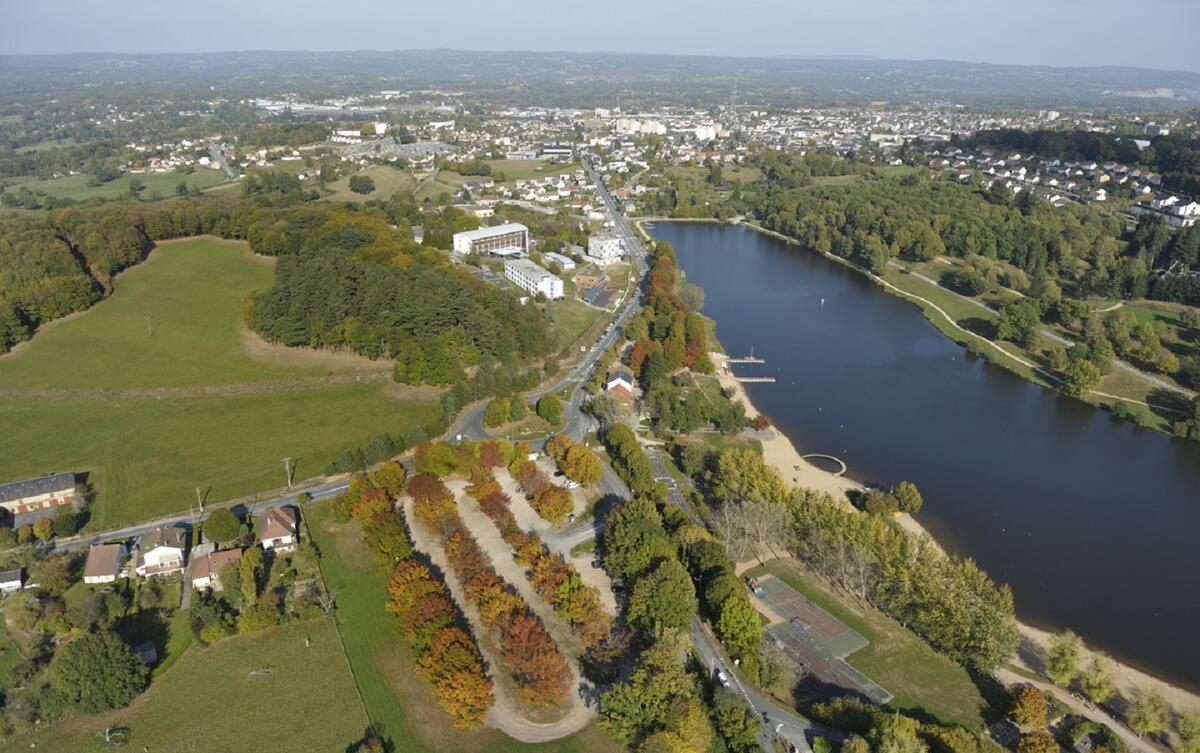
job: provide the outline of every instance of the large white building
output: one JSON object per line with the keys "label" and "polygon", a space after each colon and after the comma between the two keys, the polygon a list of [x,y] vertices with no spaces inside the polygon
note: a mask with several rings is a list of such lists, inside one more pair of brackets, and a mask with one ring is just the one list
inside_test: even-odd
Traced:
{"label": "large white building", "polygon": [[505,277],[521,288],[532,295],[542,294],[549,300],[564,298],[564,290],[562,280],[548,271],[527,259],[507,259],[504,264]]}
{"label": "large white building", "polygon": [[614,235],[594,235],[589,237],[588,243],[587,256],[589,260],[598,265],[603,266],[619,262],[624,252],[624,243],[620,238]]}
{"label": "large white building", "polygon": [[453,251],[458,255],[479,254],[490,254],[500,256],[517,256],[523,254],[528,250],[529,240],[528,228],[520,223],[507,223],[501,225],[456,233],[453,236]]}

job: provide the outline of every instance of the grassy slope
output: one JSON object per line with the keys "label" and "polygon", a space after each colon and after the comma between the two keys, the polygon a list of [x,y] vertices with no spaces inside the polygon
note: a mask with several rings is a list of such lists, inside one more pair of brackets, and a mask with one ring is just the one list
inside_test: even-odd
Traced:
{"label": "grassy slope", "polygon": [[871,643],[848,657],[847,662],[896,695],[889,707],[926,714],[941,722],[960,724],[972,730],[981,730],[986,702],[963,668],[948,658],[936,652],[915,635],[882,613],[853,601],[836,592],[824,581],[797,563],[776,560],[768,563],[765,569],[809,598],[868,639]]}
{"label": "grassy slope", "polygon": [[614,753],[622,749],[593,726],[562,740],[537,745],[521,743],[491,729],[465,731],[453,728],[448,716],[437,706],[424,683],[414,676],[410,650],[400,637],[393,617],[384,610],[386,579],[369,553],[362,547],[359,529],[354,524],[338,525],[332,522],[332,511],[326,503],[308,508],[308,523],[321,553],[322,574],[330,590],[338,596],[337,621],[371,721],[393,741],[398,752],[442,751],[458,753],[504,753],[514,751]]}
{"label": "grassy slope", "polygon": [[[329,366],[289,366],[252,359],[243,351],[238,321],[244,292],[270,283],[271,269],[251,259],[240,245],[199,239],[165,246],[155,258],[120,277],[113,297],[87,312],[38,334],[20,353],[0,360],[0,394],[6,388],[67,388],[81,391],[59,396],[10,394],[0,401],[0,479],[13,480],[56,469],[91,469],[99,497],[92,510],[91,528],[107,527],[188,508],[196,486],[211,487],[208,498],[214,501],[283,485],[279,457],[299,457],[297,479],[316,475],[339,451],[364,443],[382,430],[401,434],[408,426],[435,418],[437,407],[429,402],[402,402],[392,397],[387,384],[351,384],[290,391],[264,386],[262,393],[231,396],[172,395],[155,392],[153,388],[265,381],[327,374]],[[146,392],[111,396],[87,391],[94,387],[141,388]],[[145,313],[157,327],[153,338],[146,334]]]}
{"label": "grassy slope", "polygon": [[[193,647],[130,708],[110,714],[65,720],[34,736],[39,751],[73,753],[108,750],[94,735],[108,724],[130,727],[130,749],[171,753],[202,750],[211,753],[233,753],[250,749],[262,753],[288,753],[301,750],[342,751],[362,734],[367,725],[331,619],[287,624],[258,634],[230,638],[206,649]],[[10,750],[30,748],[29,737],[13,742]],[[268,666],[271,670],[267,676],[251,677],[249,671]]]}
{"label": "grassy slope", "polygon": [[557,334],[557,345],[559,349],[565,348],[575,343],[588,331],[603,312],[575,299],[565,298],[561,300],[548,303],[546,308],[554,323],[555,330]]}
{"label": "grassy slope", "polygon": [[[147,200],[156,194],[163,198],[175,195],[177,184],[185,180],[190,188],[205,189],[226,181],[224,171],[201,167],[190,175],[176,172],[164,173],[146,173],[138,175],[127,173],[116,179],[91,188],[87,185],[91,175],[68,176],[46,180],[35,179],[22,184],[35,193],[43,192],[49,195],[81,201],[96,198],[115,198],[128,193],[130,180],[136,178],[141,180],[145,186],[140,195]],[[12,189],[20,187],[15,184]]]}

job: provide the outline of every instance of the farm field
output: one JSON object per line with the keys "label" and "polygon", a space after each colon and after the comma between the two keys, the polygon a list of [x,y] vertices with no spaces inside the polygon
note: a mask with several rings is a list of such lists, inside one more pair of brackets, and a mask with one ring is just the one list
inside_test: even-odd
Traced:
{"label": "farm field", "polygon": [[[201,750],[216,753],[252,750],[267,753],[307,750],[343,751],[363,735],[367,723],[331,617],[292,623],[258,633],[227,638],[207,648],[192,647],[138,699],[126,709],[105,714],[66,719],[33,736],[17,739],[0,750],[29,750],[35,743],[37,751],[80,753],[111,750],[95,735],[107,726],[126,726],[130,731],[129,749],[179,753]],[[237,723],[213,723],[238,710],[257,710]],[[269,667],[267,674],[251,676],[251,671]]]}
{"label": "farm field", "polygon": [[354,523],[335,524],[329,503],[310,506],[306,513],[311,532],[322,554],[322,574],[329,589],[338,595],[337,622],[371,721],[393,744],[395,750],[407,753],[438,752],[453,753],[570,753],[579,752],[616,753],[623,749],[593,725],[570,737],[542,744],[521,743],[493,729],[455,730],[448,716],[436,704],[426,685],[414,676],[411,651],[401,638],[394,619],[384,608],[386,576],[362,543],[360,528]]}
{"label": "farm field", "polygon": [[9,191],[23,186],[35,193],[43,192],[55,197],[80,201],[96,198],[113,198],[128,194],[130,182],[133,178],[140,179],[145,186],[140,195],[145,199],[174,197],[178,183],[185,181],[190,188],[202,190],[224,182],[226,178],[222,171],[201,166],[192,175],[177,172],[133,174],[125,173],[118,178],[97,186],[88,186],[91,175],[75,175],[45,180],[37,179],[11,186]]}
{"label": "farm field", "polygon": [[252,256],[243,244],[202,238],[163,244],[145,262],[118,277],[113,296],[87,311],[51,325],[0,361],[0,456],[0,481],[16,480],[54,470],[88,471],[97,494],[88,528],[96,530],[187,509],[199,485],[211,502],[283,485],[280,457],[298,457],[297,480],[317,475],[341,451],[364,444],[381,431],[401,435],[411,426],[428,423],[439,413],[433,393],[392,384],[389,363],[269,346],[244,332],[239,315],[246,292],[270,285],[271,266]]}

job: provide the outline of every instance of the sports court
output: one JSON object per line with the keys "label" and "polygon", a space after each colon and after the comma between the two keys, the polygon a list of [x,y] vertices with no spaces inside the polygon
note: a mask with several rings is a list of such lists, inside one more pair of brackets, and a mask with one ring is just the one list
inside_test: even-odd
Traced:
{"label": "sports court", "polygon": [[806,690],[815,696],[846,694],[855,695],[877,704],[884,704],[893,697],[890,693],[844,661],[844,657],[870,644],[864,637],[789,586],[773,576],[766,576],[755,583],[754,594],[784,620],[767,627],[767,636],[788,654],[802,670],[803,677],[797,690]]}

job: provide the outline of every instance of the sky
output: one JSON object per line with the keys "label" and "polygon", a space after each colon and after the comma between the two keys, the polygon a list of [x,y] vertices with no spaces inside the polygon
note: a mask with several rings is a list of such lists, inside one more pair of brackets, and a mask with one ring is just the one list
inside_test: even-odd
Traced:
{"label": "sky", "polygon": [[390,0],[206,0],[197,3],[180,0],[0,0],[0,52],[14,54],[77,52],[161,53],[242,50],[383,50],[442,48],[485,50],[553,50],[747,56],[798,56],[861,55],[897,59],[942,59],[992,63],[1067,66],[1121,65],[1200,72],[1200,21],[1195,0],[692,0],[603,0],[586,3],[575,0],[452,0],[445,2]]}

